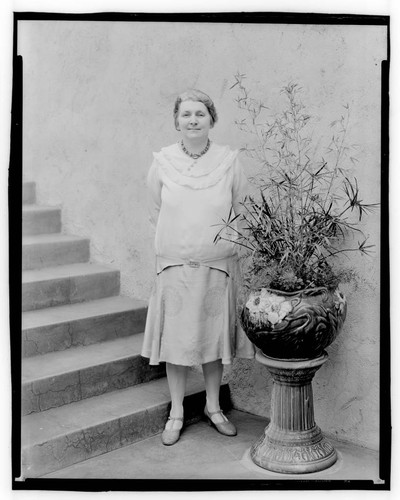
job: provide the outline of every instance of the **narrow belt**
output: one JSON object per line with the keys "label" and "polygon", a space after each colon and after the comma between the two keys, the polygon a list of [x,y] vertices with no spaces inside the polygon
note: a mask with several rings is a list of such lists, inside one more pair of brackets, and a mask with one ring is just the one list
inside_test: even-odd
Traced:
{"label": "narrow belt", "polygon": [[170,261],[172,262],[170,263],[179,263],[188,265],[193,268],[198,268],[202,265],[213,262],[216,262],[222,260],[228,259],[236,256],[236,254],[232,254],[225,256],[216,258],[197,260],[189,258],[185,259],[181,258],[175,258],[159,255],[156,257]]}

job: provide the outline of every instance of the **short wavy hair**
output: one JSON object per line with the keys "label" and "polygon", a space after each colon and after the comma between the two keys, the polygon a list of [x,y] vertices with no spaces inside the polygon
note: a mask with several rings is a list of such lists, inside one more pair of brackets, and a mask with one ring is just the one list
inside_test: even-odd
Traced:
{"label": "short wavy hair", "polygon": [[196,89],[189,89],[178,96],[175,102],[173,113],[174,117],[175,127],[178,131],[178,115],[180,107],[181,102],[188,101],[201,102],[206,106],[211,117],[211,128],[217,122],[218,118],[217,112],[214,104],[212,100],[208,95],[201,91]]}

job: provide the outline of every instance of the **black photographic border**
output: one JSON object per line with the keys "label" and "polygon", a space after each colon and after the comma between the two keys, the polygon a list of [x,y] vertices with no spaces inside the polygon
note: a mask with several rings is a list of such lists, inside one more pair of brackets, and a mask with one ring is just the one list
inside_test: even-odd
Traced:
{"label": "black photographic border", "polygon": [[[346,14],[326,14],[275,12],[189,13],[130,13],[114,12],[84,13],[14,12],[11,135],[9,175],[9,268],[12,407],[12,473],[11,484],[13,490],[38,490],[94,492],[101,491],[207,491],[264,490],[390,490],[391,468],[391,418],[390,309],[389,212],[389,78],[390,56],[390,16]],[[387,59],[382,61],[381,104],[381,279],[380,298],[381,302],[380,319],[380,430],[379,475],[382,483],[376,484],[371,480],[322,480],[301,478],[297,479],[245,480],[211,480],[97,479],[56,479],[28,478],[21,481],[21,348],[22,234],[22,162],[23,106],[22,56],[17,56],[18,32],[18,21],[100,21],[145,22],[234,23],[351,25],[374,25],[387,27]]]}

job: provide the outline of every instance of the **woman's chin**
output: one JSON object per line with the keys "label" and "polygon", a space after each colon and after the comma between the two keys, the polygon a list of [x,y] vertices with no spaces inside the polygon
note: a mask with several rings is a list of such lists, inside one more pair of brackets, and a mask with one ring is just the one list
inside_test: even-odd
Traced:
{"label": "woman's chin", "polygon": [[191,130],[186,132],[185,137],[188,139],[195,139],[197,140],[202,139],[206,139],[208,138],[208,134],[205,134],[203,131],[199,130]]}

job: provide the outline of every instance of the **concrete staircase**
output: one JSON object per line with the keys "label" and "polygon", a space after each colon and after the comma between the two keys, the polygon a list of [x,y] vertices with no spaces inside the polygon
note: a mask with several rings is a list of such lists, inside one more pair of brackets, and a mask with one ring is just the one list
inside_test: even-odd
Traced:
{"label": "concrete staircase", "polygon": [[[22,477],[38,477],[144,439],[161,432],[168,414],[170,401],[164,366],[152,367],[140,355],[147,305],[142,301],[120,295],[120,274],[118,270],[89,262],[90,254],[89,239],[61,234],[61,209],[36,205],[35,183],[24,183],[23,198],[22,350]],[[189,423],[199,420],[204,404],[204,383],[197,373],[190,373],[185,404],[185,417]],[[223,385],[221,393],[222,407],[229,408],[229,386]]]}

